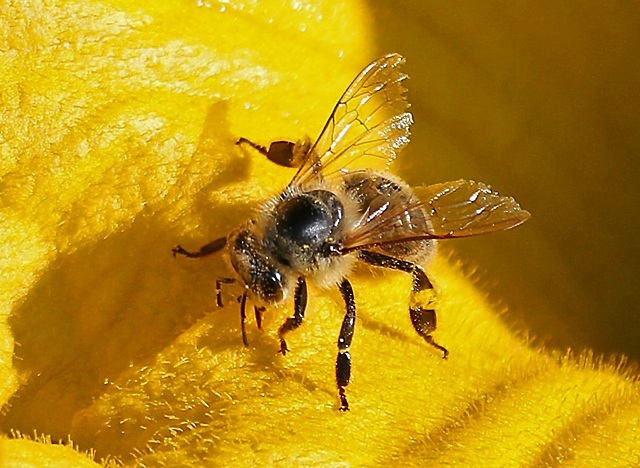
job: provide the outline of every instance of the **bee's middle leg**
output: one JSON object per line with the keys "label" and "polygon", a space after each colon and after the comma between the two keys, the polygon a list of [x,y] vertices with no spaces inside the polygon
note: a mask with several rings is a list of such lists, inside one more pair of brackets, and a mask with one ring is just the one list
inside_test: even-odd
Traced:
{"label": "bee's middle leg", "polygon": [[307,287],[304,277],[299,277],[297,285],[294,294],[294,313],[293,317],[289,317],[279,329],[280,347],[281,347],[279,352],[285,355],[289,350],[286,342],[283,336],[290,331],[294,330],[300,326],[304,318],[304,315],[307,303]]}
{"label": "bee's middle leg", "polygon": [[413,275],[413,279],[412,296],[410,306],[410,317],[414,328],[419,335],[429,344],[439,350],[443,353],[443,358],[447,358],[449,353],[447,349],[439,344],[433,339],[432,334],[436,328],[436,312],[434,307],[435,297],[435,291],[431,282],[422,268],[416,264],[375,252],[364,250],[360,252],[360,259],[372,265],[377,266],[404,271]]}
{"label": "bee's middle leg", "polygon": [[336,362],[336,383],[338,388],[341,404],[340,411],[349,411],[349,405],[346,397],[345,388],[349,383],[351,371],[351,355],[349,351],[351,345],[354,332],[356,315],[356,309],[353,291],[350,282],[344,279],[340,285],[340,290],[345,302],[346,311],[341,328],[338,343],[338,354]]}

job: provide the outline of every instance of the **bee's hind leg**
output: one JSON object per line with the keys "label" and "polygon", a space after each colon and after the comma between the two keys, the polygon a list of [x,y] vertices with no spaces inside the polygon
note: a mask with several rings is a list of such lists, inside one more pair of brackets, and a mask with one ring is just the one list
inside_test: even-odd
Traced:
{"label": "bee's hind leg", "polygon": [[[444,347],[435,342],[431,334],[436,330],[436,312],[434,306],[435,298],[435,289],[422,268],[414,264],[413,276],[414,276],[412,291],[413,296],[411,301],[410,310],[410,315],[415,331],[429,344],[442,352],[444,360],[448,357],[449,351]],[[428,301],[421,301],[418,297],[422,294],[428,294]],[[421,306],[424,302],[425,306]]]}
{"label": "bee's hind leg", "polygon": [[246,138],[242,137],[236,143],[237,145],[246,144],[253,148],[273,162],[283,167],[296,168],[301,166],[311,148],[311,142],[307,137],[296,142],[284,141],[275,141],[271,143],[268,149],[264,146],[257,144]]}
{"label": "bee's hind leg", "polygon": [[432,334],[436,328],[436,312],[434,306],[436,297],[434,288],[423,269],[416,264],[375,252],[364,250],[360,252],[360,259],[372,265],[377,266],[404,271],[413,275],[413,279],[412,296],[410,304],[410,315],[413,326],[417,333],[429,344],[439,350],[443,353],[443,358],[447,358],[449,353],[447,349],[434,341]]}
{"label": "bee's hind leg", "polygon": [[236,143],[236,145],[246,144],[253,148],[265,156],[268,156],[268,152],[267,148],[261,145],[259,145],[246,138],[242,137],[241,136]]}

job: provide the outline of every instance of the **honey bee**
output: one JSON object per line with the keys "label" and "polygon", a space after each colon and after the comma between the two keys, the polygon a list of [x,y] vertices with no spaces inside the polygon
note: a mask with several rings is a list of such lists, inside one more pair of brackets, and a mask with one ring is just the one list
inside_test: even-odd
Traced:
{"label": "honey bee", "polygon": [[[246,346],[245,319],[247,298],[254,302],[258,327],[265,306],[282,303],[293,297],[293,313],[279,329],[280,351],[284,356],[289,350],[284,337],[303,323],[307,301],[307,279],[324,288],[337,286],[344,300],[346,311],[338,337],[335,373],[341,411],[350,410],[346,392],[351,372],[351,347],[356,321],[356,304],[352,287],[347,277],[357,261],[379,267],[404,271],[414,277],[408,312],[415,331],[429,344],[448,357],[448,350],[431,337],[436,328],[435,290],[424,268],[434,255],[437,240],[478,235],[510,229],[526,221],[531,216],[513,198],[500,196],[483,183],[461,180],[429,186],[420,200],[406,183],[385,171],[398,151],[409,142],[409,130],[413,120],[402,83],[408,77],[399,70],[405,59],[397,54],[389,54],[375,61],[362,70],[338,101],[316,142],[304,139],[297,142],[279,141],[271,143],[268,149],[242,137],[236,144],[250,146],[277,164],[298,169],[293,178],[283,191],[266,202],[254,217],[223,238],[217,239],[195,252],[188,251],[179,246],[173,249],[173,254],[193,258],[206,256],[227,248],[231,263],[245,289],[240,299],[242,338]],[[220,283],[236,281],[223,278],[217,282],[218,305],[221,305]]]}

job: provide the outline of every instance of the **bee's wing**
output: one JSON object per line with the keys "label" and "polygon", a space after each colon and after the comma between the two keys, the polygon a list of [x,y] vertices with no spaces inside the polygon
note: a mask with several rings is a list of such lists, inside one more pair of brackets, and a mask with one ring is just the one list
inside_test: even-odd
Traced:
{"label": "bee's wing", "polygon": [[489,186],[479,182],[460,180],[414,189],[421,201],[411,202],[405,207],[389,205],[388,209],[383,206],[373,211],[367,210],[351,232],[344,239],[342,252],[346,253],[385,244],[390,244],[423,239],[442,239],[473,236],[506,230],[521,224],[530,218],[530,213],[522,209],[512,197],[501,196],[491,190]]}
{"label": "bee's wing", "polygon": [[417,196],[421,199],[431,222],[430,232],[437,238],[452,238],[473,236],[507,230],[522,224],[531,217],[529,212],[521,208],[514,198],[500,195],[484,183],[464,180],[459,180],[451,182],[436,184],[428,187],[413,189]]}
{"label": "bee's wing", "polygon": [[319,137],[312,147],[290,184],[298,185],[318,177],[329,177],[342,171],[358,168],[372,167],[385,168],[395,156],[397,151],[409,142],[409,127],[413,122],[411,114],[404,111],[410,106],[404,97],[405,90],[401,82],[408,77],[398,69],[406,60],[398,54],[389,54],[375,61],[366,67],[349,86],[336,105]]}

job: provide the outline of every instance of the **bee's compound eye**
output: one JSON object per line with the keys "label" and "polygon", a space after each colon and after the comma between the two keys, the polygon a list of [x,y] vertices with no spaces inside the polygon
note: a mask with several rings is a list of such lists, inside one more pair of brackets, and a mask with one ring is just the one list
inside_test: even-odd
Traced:
{"label": "bee's compound eye", "polygon": [[279,270],[271,267],[262,272],[256,276],[254,285],[258,289],[257,294],[264,300],[269,302],[276,303],[283,299],[283,292],[285,284],[285,278]]}
{"label": "bee's compound eye", "polygon": [[296,244],[315,244],[322,241],[332,234],[333,228],[333,220],[331,215],[323,203],[308,196],[300,196],[291,199],[283,203],[279,210],[279,214],[276,228],[279,235],[291,241]]}
{"label": "bee's compound eye", "polygon": [[243,228],[229,235],[229,242],[230,248],[229,253],[231,262],[234,268],[243,281],[256,296],[267,302],[276,303],[283,300],[286,283],[285,275],[278,269],[264,252],[260,239],[247,229]]}

